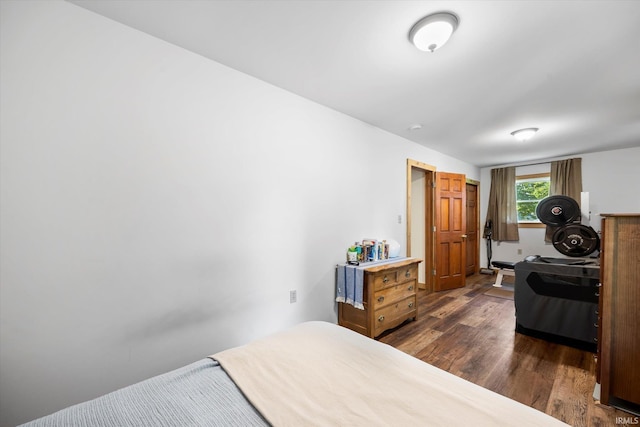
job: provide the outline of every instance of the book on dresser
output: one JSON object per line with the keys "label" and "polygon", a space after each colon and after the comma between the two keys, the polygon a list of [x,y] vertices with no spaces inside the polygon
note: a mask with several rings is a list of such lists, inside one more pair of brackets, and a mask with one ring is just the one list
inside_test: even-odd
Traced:
{"label": "book on dresser", "polygon": [[338,313],[338,323],[342,326],[346,327],[369,337],[374,338],[387,330],[398,326],[407,320],[416,319],[417,313],[418,265],[422,260],[415,258],[401,258],[397,260],[387,260],[381,263],[369,263],[372,265],[348,266],[337,266],[341,268],[361,269],[360,275],[362,290],[362,305],[364,309],[355,306],[347,302],[339,302]]}

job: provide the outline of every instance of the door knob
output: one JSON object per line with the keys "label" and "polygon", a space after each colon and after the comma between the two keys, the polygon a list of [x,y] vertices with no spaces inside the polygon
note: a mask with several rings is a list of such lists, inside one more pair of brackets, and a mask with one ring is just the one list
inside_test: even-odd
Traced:
{"label": "door knob", "polygon": [[464,239],[465,239],[469,236],[467,234],[463,234],[460,236]]}

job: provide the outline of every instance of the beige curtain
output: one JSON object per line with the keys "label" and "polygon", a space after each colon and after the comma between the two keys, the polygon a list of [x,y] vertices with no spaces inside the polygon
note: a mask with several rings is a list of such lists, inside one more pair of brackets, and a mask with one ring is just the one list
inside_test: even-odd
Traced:
{"label": "beige curtain", "polygon": [[519,241],[517,212],[515,184],[516,178],[515,167],[509,167],[505,168],[491,169],[491,184],[489,198],[489,206],[487,212],[487,220],[491,220],[492,224],[492,239],[496,241]]}
{"label": "beige curtain", "polygon": [[[582,183],[581,158],[575,158],[551,162],[550,183],[550,195],[564,195],[572,198],[580,204],[581,199]],[[546,226],[545,241],[550,243],[553,233],[557,227]]]}

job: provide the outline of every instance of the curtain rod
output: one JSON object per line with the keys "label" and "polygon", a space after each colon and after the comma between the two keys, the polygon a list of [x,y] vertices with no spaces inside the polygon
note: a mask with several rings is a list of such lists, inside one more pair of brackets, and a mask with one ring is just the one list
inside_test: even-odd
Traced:
{"label": "curtain rod", "polygon": [[[508,164],[500,166],[492,167],[491,169],[501,168],[508,167],[521,167],[538,165],[545,164],[550,164],[555,161],[560,161],[565,160],[574,159],[574,157],[570,157],[566,158],[557,159],[542,161],[534,163],[522,164]],[[581,158],[579,157],[575,157],[576,158]]]}
{"label": "curtain rod", "polygon": [[528,166],[538,165],[545,164],[549,164],[553,161],[546,161],[544,162],[539,162],[535,163],[523,164],[514,165],[515,167]]}
{"label": "curtain rod", "polygon": [[498,169],[510,167],[522,167],[538,165],[545,164],[549,164],[552,162],[550,161],[544,161],[546,162],[541,162],[525,164],[506,164],[504,165],[491,167],[492,171],[494,169]]}

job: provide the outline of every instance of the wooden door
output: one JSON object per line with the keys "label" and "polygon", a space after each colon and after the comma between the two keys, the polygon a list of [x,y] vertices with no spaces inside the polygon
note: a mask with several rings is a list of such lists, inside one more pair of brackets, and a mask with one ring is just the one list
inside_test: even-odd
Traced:
{"label": "wooden door", "polygon": [[478,214],[478,186],[474,183],[466,182],[466,212],[467,216],[466,221],[467,226],[466,231],[467,236],[466,243],[466,276],[475,274],[478,270],[479,242],[478,229],[479,225]]}
{"label": "wooden door", "polygon": [[439,172],[436,177],[436,266],[434,290],[438,291],[458,288],[465,286],[466,254],[465,242],[466,236],[466,182],[465,175]]}

